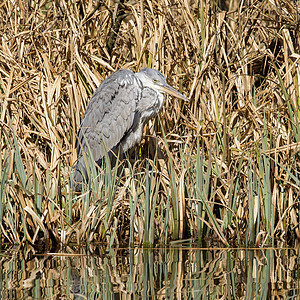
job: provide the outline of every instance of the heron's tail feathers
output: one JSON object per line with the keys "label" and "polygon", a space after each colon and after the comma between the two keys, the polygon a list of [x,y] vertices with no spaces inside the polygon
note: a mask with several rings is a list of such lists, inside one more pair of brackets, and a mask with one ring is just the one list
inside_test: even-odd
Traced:
{"label": "heron's tail feathers", "polygon": [[72,182],[72,186],[75,191],[81,191],[83,182],[87,181],[88,179],[88,177],[86,169],[84,165],[85,164],[82,164],[81,160],[78,160],[74,168],[74,172]]}

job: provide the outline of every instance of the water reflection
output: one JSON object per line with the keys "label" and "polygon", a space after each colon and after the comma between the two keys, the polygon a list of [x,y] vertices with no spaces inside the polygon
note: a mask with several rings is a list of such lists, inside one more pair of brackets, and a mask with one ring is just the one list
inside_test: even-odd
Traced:
{"label": "water reflection", "polygon": [[79,253],[46,255],[34,255],[32,250],[25,252],[11,251],[2,252],[0,257],[1,279],[0,283],[1,299],[169,299],[296,299],[300,299],[299,274],[299,249],[261,249],[257,250],[199,249],[171,248],[151,250],[145,249],[122,250],[113,249],[95,254],[85,253],[82,248]]}

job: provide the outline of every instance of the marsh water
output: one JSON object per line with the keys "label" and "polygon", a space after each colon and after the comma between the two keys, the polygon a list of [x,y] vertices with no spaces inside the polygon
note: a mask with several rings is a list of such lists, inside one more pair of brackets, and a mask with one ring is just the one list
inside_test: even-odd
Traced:
{"label": "marsh water", "polygon": [[0,261],[1,275],[1,299],[300,299],[300,284],[299,249],[211,249],[183,247],[178,247],[155,249],[113,249],[105,250],[95,247],[90,252],[85,249],[70,250],[66,249],[60,253],[37,254],[31,249],[26,251],[22,250],[12,249],[1,251]]}

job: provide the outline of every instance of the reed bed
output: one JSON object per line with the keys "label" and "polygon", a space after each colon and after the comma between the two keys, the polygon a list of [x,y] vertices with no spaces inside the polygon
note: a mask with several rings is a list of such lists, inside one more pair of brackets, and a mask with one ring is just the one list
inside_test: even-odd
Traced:
{"label": "reed bed", "polygon": [[[27,242],[47,248],[54,243],[90,244],[97,241],[111,246],[128,245],[150,246],[188,239],[202,240],[213,239],[227,245],[260,246],[273,245],[280,239],[290,246],[299,236],[299,167],[300,128],[299,47],[300,43],[299,8],[296,1],[224,1],[220,6],[217,1],[166,0],[162,1],[19,1],[5,0],[0,5],[0,181],[0,241],[21,244]],[[168,82],[190,98],[188,104],[168,98],[159,117],[145,128],[145,137],[138,148],[118,163],[120,168],[97,170],[91,161],[92,180],[84,187],[82,193],[76,194],[71,188],[72,167],[76,161],[75,138],[84,110],[94,90],[111,72],[123,67],[136,71],[146,66],[156,68],[166,74]]]}

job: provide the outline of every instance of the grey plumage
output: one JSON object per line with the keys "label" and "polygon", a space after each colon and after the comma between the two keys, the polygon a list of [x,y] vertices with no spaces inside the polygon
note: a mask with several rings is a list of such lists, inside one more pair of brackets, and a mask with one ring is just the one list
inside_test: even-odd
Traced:
{"label": "grey plumage", "polygon": [[187,101],[187,98],[167,84],[165,77],[157,70],[146,68],[137,73],[124,69],[119,70],[104,80],[93,95],[87,107],[77,135],[76,146],[78,154],[78,159],[75,168],[73,180],[78,183],[82,182],[83,177],[87,177],[83,154],[88,152],[87,143],[95,160],[99,165],[107,152],[116,150],[121,147],[123,151],[129,150],[141,141],[144,126],[150,119],[158,114],[162,107],[164,102],[164,95],[161,93],[167,93]]}

